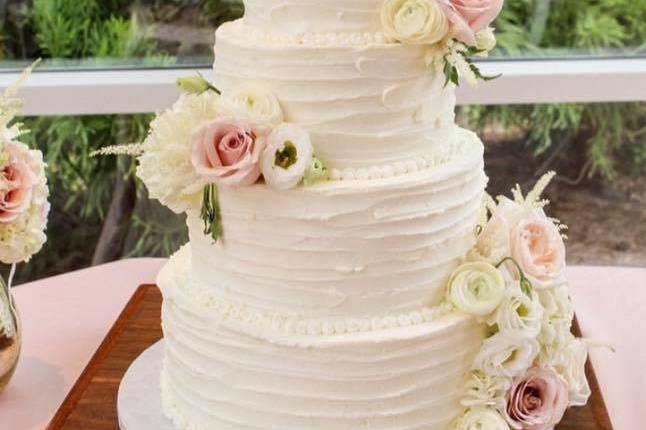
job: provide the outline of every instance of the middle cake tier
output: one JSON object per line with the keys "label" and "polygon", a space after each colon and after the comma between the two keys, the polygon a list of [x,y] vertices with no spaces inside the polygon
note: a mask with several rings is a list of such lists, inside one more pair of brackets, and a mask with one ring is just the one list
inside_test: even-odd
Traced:
{"label": "middle cake tier", "polygon": [[193,276],[202,294],[218,298],[233,307],[248,306],[254,311],[274,316],[301,318],[319,327],[325,322],[333,325],[348,318],[364,318],[358,324],[372,324],[370,318],[407,321],[424,308],[434,306],[441,301],[446,280],[474,243],[486,179],[483,169],[483,146],[475,134],[456,128],[449,152],[425,161],[426,168],[387,178],[326,182],[285,192],[273,190],[263,184],[237,189],[221,187],[219,197],[224,235],[217,244],[204,234],[201,220],[196,215],[189,215]]}

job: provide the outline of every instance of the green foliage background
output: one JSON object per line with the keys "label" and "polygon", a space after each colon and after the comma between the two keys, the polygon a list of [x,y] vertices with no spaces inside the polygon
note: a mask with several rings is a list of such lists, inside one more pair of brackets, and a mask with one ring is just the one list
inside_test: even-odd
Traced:
{"label": "green foliage background", "polygon": [[[579,179],[598,177],[607,180],[616,179],[619,164],[643,169],[646,150],[645,129],[646,103],[616,103],[611,104],[574,104],[489,107],[485,106],[471,107],[467,111],[471,127],[481,128],[492,123],[522,131],[535,156],[567,157],[568,153],[576,158],[583,154],[580,170],[576,175]],[[591,55],[600,56],[621,54],[631,56],[646,54],[646,0],[517,0],[506,2],[502,14],[497,20],[498,46],[495,56],[538,56]]]}
{"label": "green foliage background", "polygon": [[[26,124],[32,131],[28,142],[43,150],[48,164],[53,206],[46,248],[28,265],[21,265],[19,282],[68,271],[107,259],[144,255],[169,256],[186,238],[183,220],[148,199],[144,189],[134,178],[134,162],[125,158],[89,158],[91,151],[110,144],[140,141],[146,136],[150,115],[29,118]],[[209,31],[221,23],[241,16],[243,8],[239,0],[30,0],[7,0],[0,11],[0,60],[18,60],[42,57],[49,59],[87,59],[102,60],[136,58],[157,64],[175,62],[173,46],[160,42],[155,31],[155,23],[205,27]],[[563,158],[576,159],[574,176],[583,179],[595,177],[608,181],[618,177],[619,166],[642,170],[646,164],[645,124],[646,108],[644,103],[615,104],[574,104],[489,107],[485,106],[466,108],[463,116],[471,128],[503,127],[521,136],[530,152],[552,164]],[[644,53],[646,37],[646,0],[509,0],[496,24],[499,43],[496,56],[523,56],[564,55],[563,50],[575,49],[588,54],[605,55],[609,49],[627,49],[631,55]],[[108,253],[97,253],[101,236],[111,207],[120,202],[118,191],[121,186],[134,193],[134,208],[119,219],[118,234],[111,236]],[[208,46],[198,53],[210,61],[211,50]]]}

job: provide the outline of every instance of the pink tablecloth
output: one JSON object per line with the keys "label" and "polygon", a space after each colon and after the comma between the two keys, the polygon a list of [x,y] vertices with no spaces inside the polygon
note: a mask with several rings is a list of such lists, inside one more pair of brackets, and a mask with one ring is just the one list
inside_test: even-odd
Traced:
{"label": "pink tablecloth", "polygon": [[[139,284],[153,281],[164,260],[154,259],[138,259],[118,262],[17,287],[14,291],[23,320],[24,336],[23,354],[16,375],[7,390],[0,398],[0,430],[42,430],[46,426],[122,309]],[[584,335],[600,343],[607,343],[617,349],[614,354],[607,349],[594,349],[591,355],[615,430],[635,430],[644,428],[646,395],[646,269],[574,267],[569,269],[573,297]]]}
{"label": "pink tablecloth", "polygon": [[0,430],[43,430],[49,422],[127,302],[140,284],[154,282],[157,272],[166,260],[160,259],[127,260],[76,272],[16,287],[13,291],[23,321],[23,350],[17,371],[6,392],[0,396]]}

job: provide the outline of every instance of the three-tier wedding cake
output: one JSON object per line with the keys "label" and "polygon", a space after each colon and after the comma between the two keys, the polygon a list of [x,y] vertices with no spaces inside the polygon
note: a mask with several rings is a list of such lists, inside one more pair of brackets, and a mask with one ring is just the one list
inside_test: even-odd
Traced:
{"label": "three-tier wedding cake", "polygon": [[187,212],[190,242],[171,258],[157,280],[165,298],[162,311],[166,353],[161,382],[165,412],[180,430],[341,430],[552,429],[569,405],[583,405],[590,393],[582,370],[587,353],[584,343],[569,334],[573,313],[564,276],[563,226],[545,215],[540,194],[550,178],[549,174],[526,197],[516,188],[513,199],[487,197],[482,144],[476,135],[455,125],[455,85],[485,78],[471,59],[486,54],[496,44],[490,24],[502,9],[501,0],[245,0],[245,18],[221,26],[216,33],[214,82],[195,77],[178,82],[186,93],[172,109],[159,115],[140,151],[138,173],[153,196],[178,213]]}

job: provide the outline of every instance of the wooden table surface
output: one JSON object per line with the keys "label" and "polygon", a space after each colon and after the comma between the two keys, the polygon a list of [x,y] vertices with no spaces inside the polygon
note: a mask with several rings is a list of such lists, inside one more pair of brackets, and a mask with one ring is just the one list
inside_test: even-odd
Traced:
{"label": "wooden table surface", "polygon": [[[119,430],[116,406],[118,389],[122,378],[131,363],[147,348],[162,338],[160,315],[162,298],[159,289],[153,285],[146,285],[139,288],[130,301],[48,426],[47,430]],[[613,430],[592,368],[589,362],[587,370],[593,394],[587,407],[570,409],[563,421],[555,430]]]}

